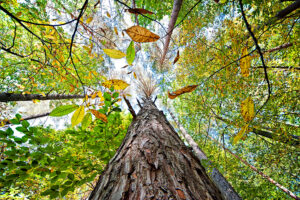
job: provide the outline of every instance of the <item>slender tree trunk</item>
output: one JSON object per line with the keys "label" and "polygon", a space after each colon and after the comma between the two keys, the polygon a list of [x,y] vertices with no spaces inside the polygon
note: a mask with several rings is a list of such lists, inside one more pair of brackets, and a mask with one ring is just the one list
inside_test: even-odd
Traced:
{"label": "slender tree trunk", "polygon": [[171,111],[169,109],[169,112],[171,116],[179,128],[183,136],[192,148],[195,154],[199,159],[199,160],[208,162],[209,166],[213,168],[212,172],[210,176],[215,184],[222,194],[225,199],[228,200],[240,200],[242,199],[227,180],[226,179],[219,171],[217,168],[212,167],[212,163],[208,159],[206,155],[200,148],[198,145],[179,122]]}
{"label": "slender tree trunk", "polygon": [[30,101],[35,99],[40,100],[50,100],[69,99],[73,99],[84,98],[84,95],[79,95],[61,94],[49,94],[44,96],[40,94],[24,94],[6,93],[0,93],[0,102],[19,101]]}
{"label": "slender tree trunk", "polygon": [[145,100],[142,108],[130,126],[123,142],[116,154],[110,161],[89,198],[91,200],[117,200],[121,199],[132,200],[164,199],[189,200],[200,200],[223,199],[220,192],[207,175],[198,158],[194,156],[191,150],[185,146],[183,142],[166,119],[163,113],[157,109],[153,102],[149,100]]}
{"label": "slender tree trunk", "polygon": [[168,50],[171,37],[176,21],[183,2],[183,0],[174,0],[173,7],[173,8],[170,21],[168,27],[167,34],[163,50],[162,57],[160,63],[161,64],[163,64],[164,61]]}
{"label": "slender tree trunk", "polygon": [[298,200],[300,200],[300,198],[297,196],[292,192],[288,189],[274,180],[270,177],[257,169],[257,168],[250,164],[246,161],[232,152],[223,145],[218,142],[218,141],[211,137],[212,136],[207,135],[208,137],[218,145],[221,147],[223,147],[224,150],[228,152],[243,163],[249,167],[254,171],[264,178],[265,179],[269,181],[269,182],[273,184],[278,188],[287,194],[292,198]]}

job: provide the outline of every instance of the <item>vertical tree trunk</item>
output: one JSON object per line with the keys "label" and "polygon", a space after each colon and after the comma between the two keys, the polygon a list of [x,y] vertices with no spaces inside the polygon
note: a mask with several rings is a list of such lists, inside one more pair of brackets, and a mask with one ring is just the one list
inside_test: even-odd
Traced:
{"label": "vertical tree trunk", "polygon": [[163,113],[157,109],[153,102],[149,100],[145,100],[143,107],[133,121],[122,144],[115,155],[110,161],[89,198],[91,200],[117,200],[121,199],[136,200],[157,199],[196,200],[223,199],[220,192],[209,178],[200,163],[199,159],[194,155],[190,149],[186,147],[173,128],[166,119]]}

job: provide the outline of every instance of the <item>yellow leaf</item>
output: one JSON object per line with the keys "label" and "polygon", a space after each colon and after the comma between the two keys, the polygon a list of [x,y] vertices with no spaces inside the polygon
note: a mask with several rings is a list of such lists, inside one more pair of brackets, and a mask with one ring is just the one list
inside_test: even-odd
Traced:
{"label": "yellow leaf", "polygon": [[32,100],[34,104],[36,104],[41,101],[37,99],[34,99]]}
{"label": "yellow leaf", "polygon": [[107,88],[111,88],[111,86],[113,86],[115,90],[122,90],[126,89],[129,85],[129,84],[122,80],[116,79],[112,79],[107,81],[106,80],[103,84],[102,82],[102,86],[103,86]]}
{"label": "yellow leaf", "polygon": [[137,76],[135,72],[133,72],[133,75],[136,80],[137,78]]}
{"label": "yellow leaf", "polygon": [[97,118],[102,120],[103,122],[107,123],[108,121],[107,120],[107,116],[101,113],[96,110],[92,110],[94,109],[90,110],[93,115]]}
{"label": "yellow leaf", "polygon": [[[247,47],[246,47],[242,49],[242,56],[243,58],[240,60],[240,64],[241,72],[243,77],[248,77],[250,73],[251,61],[252,57],[251,56],[247,56],[245,55],[248,55]],[[243,57],[245,56],[246,56],[247,57]]]}
{"label": "yellow leaf", "polygon": [[93,17],[89,17],[86,21],[87,25],[88,24],[93,20]]}
{"label": "yellow leaf", "polygon": [[116,27],[114,27],[114,32],[115,30],[116,35],[118,35],[118,31]]}
{"label": "yellow leaf", "polygon": [[254,117],[255,113],[254,112],[254,103],[251,97],[248,97],[248,98],[241,102],[241,113],[245,121],[246,122],[247,122],[251,121]]}
{"label": "yellow leaf", "polygon": [[103,49],[104,53],[105,53],[110,57],[116,59],[120,59],[126,56],[126,54],[125,54],[121,51],[113,49]]}
{"label": "yellow leaf", "polygon": [[80,106],[74,113],[71,119],[71,122],[72,126],[76,126],[78,124],[83,120],[84,114],[84,106]]}
{"label": "yellow leaf", "polygon": [[173,99],[182,94],[194,91],[198,86],[199,85],[189,85],[191,86],[187,86],[185,87],[180,89],[173,92],[172,93],[168,92],[168,97],[171,99]]}
{"label": "yellow leaf", "polygon": [[107,17],[109,17],[110,19],[111,16],[109,12],[106,12]]}
{"label": "yellow leaf", "polygon": [[104,101],[105,100],[103,96],[101,91],[98,91],[97,94],[100,99],[100,101]]}
{"label": "yellow leaf", "polygon": [[97,95],[97,93],[93,93],[91,97],[93,99],[95,99]]}
{"label": "yellow leaf", "polygon": [[153,33],[145,28],[138,26],[133,26],[124,31],[130,36],[130,37],[133,41],[138,42],[153,42],[157,41],[160,37],[157,35]]}
{"label": "yellow leaf", "polygon": [[233,140],[233,144],[235,144],[244,136],[245,132],[247,133],[248,132],[248,128],[249,124],[248,124],[244,126],[243,126],[236,136],[235,136]]}

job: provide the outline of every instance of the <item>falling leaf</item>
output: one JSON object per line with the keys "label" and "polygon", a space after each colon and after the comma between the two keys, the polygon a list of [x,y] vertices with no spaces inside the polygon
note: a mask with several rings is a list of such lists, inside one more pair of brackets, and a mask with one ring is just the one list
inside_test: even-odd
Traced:
{"label": "falling leaf", "polygon": [[135,15],[140,14],[154,14],[154,13],[145,9],[139,8],[131,8],[133,9],[129,9],[125,10],[132,14],[137,14]]}
{"label": "falling leaf", "polygon": [[129,66],[127,65],[126,65],[121,68],[127,68]]}
{"label": "falling leaf", "polygon": [[75,90],[75,87],[71,84],[70,94],[71,93]]}
{"label": "falling leaf", "polygon": [[233,144],[235,144],[244,136],[245,132],[248,132],[248,128],[249,124],[248,124],[244,126],[243,126],[236,136],[235,136],[233,140]]}
{"label": "falling leaf", "polygon": [[135,52],[134,43],[135,42],[131,41],[127,49],[126,55],[126,59],[129,65],[131,65],[133,62],[135,58]]}
{"label": "falling leaf", "polygon": [[106,12],[107,17],[109,17],[110,19],[111,16],[109,12]]}
{"label": "falling leaf", "polygon": [[138,26],[133,26],[124,31],[126,31],[126,32],[130,37],[133,41],[138,42],[153,42],[157,41],[160,37],[157,35],[151,32],[145,28]]}
{"label": "falling leaf", "polygon": [[116,35],[118,35],[118,31],[116,27],[114,27],[114,32],[115,30]]}
{"label": "falling leaf", "polygon": [[133,75],[136,80],[137,78],[137,76],[135,72],[133,72]]}
{"label": "falling leaf", "polygon": [[168,92],[168,97],[171,99],[173,99],[182,94],[191,92],[195,90],[198,86],[199,85],[189,85],[191,86],[187,86],[181,89],[177,90],[173,92],[172,93]]}
{"label": "falling leaf", "polygon": [[248,97],[248,98],[241,102],[241,113],[245,121],[246,122],[247,122],[251,121],[254,117],[255,113],[254,112],[254,103],[251,97]]}
{"label": "falling leaf", "polygon": [[[242,56],[243,58],[240,60],[240,64],[241,72],[243,77],[248,77],[250,73],[251,61],[252,57],[251,56],[247,56],[245,55],[248,55],[247,47],[246,47],[242,49]],[[247,57],[243,57],[245,56],[246,56]]]}
{"label": "falling leaf", "polygon": [[179,59],[179,55],[180,57],[179,53],[179,49],[177,52],[177,54],[173,62],[174,65]]}
{"label": "falling leaf", "polygon": [[131,74],[133,72],[131,71],[126,74]]}
{"label": "falling leaf", "polygon": [[113,88],[117,90],[122,90],[126,89],[129,85],[129,84],[122,80],[116,79],[113,79],[106,81],[103,83],[102,84],[102,85],[107,88],[111,88],[111,86],[115,87]]}
{"label": "falling leaf", "polygon": [[103,122],[107,123],[108,121],[107,120],[107,116],[101,113],[96,110],[92,110],[94,109],[90,110],[95,117],[102,120]]}
{"label": "falling leaf", "polygon": [[110,57],[116,59],[120,59],[126,56],[127,55],[122,52],[123,51],[112,49],[103,49],[104,53],[105,53]]}
{"label": "falling leaf", "polygon": [[80,106],[74,113],[71,119],[71,122],[72,126],[76,126],[78,124],[83,120],[84,116],[84,106]]}
{"label": "falling leaf", "polygon": [[87,25],[88,24],[93,20],[93,17],[89,17],[86,21]]}
{"label": "falling leaf", "polygon": [[82,128],[85,129],[89,126],[92,121],[92,117],[91,113],[87,113],[84,117],[81,124],[82,124]]}

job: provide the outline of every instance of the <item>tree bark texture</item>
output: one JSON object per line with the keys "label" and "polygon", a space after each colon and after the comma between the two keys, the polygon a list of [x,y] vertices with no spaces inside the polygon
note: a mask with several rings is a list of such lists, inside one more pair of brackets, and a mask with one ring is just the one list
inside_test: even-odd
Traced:
{"label": "tree bark texture", "polygon": [[178,120],[176,118],[170,109],[169,112],[171,116],[179,128],[183,136],[188,143],[192,148],[195,154],[199,159],[201,161],[207,161],[210,167],[213,169],[210,175],[211,178],[214,183],[220,191],[223,196],[225,200],[242,200],[242,199],[239,195],[234,189],[231,185],[226,179],[219,171],[217,168],[212,167],[212,165],[211,161],[207,158],[206,154],[202,151],[198,145],[188,133]]}
{"label": "tree bark texture", "polygon": [[191,149],[186,147],[173,128],[166,119],[165,115],[160,111],[156,107],[150,100],[145,100],[142,108],[130,126],[122,144],[115,155],[110,161],[89,198],[91,200],[140,200],[157,199],[161,200],[165,199],[182,200],[202,200],[223,199],[220,192],[210,179],[201,165],[199,159],[192,153]]}
{"label": "tree bark texture", "polygon": [[69,99],[74,99],[83,98],[86,96],[84,95],[79,95],[61,94],[49,94],[44,96],[40,94],[24,94],[6,93],[0,93],[0,102],[20,101],[30,101],[35,99],[40,100],[50,100]]}

